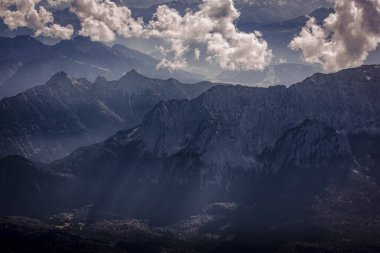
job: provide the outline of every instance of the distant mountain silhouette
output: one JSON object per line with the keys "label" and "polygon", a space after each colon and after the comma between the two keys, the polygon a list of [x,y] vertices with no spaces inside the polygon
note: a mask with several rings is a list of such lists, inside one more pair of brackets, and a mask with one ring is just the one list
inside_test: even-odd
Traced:
{"label": "distant mountain silhouette", "polygon": [[14,95],[27,89],[39,85],[43,84],[54,74],[60,71],[63,71],[74,77],[78,78],[83,77],[93,82],[97,76],[103,76],[110,80],[118,79],[131,69],[135,69],[144,74],[151,77],[167,78],[172,77],[185,81],[202,80],[201,76],[181,71],[171,72],[165,69],[157,70],[156,68],[158,61],[144,54],[125,47],[121,45],[117,45],[111,48],[99,42],[92,42],[90,39],[82,37],[75,37],[74,39],[62,41],[53,46],[45,45],[39,41],[29,36],[20,36],[13,38],[0,38],[0,71],[3,75],[0,79],[0,98]]}

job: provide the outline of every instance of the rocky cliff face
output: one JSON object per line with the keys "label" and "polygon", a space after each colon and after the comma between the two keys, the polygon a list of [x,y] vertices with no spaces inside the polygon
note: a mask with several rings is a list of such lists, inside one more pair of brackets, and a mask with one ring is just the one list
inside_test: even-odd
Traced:
{"label": "rocky cliff face", "polygon": [[[306,119],[317,120],[338,131],[349,131],[367,128],[377,128],[380,123],[378,113],[380,106],[376,98],[380,92],[379,84],[380,76],[379,66],[365,66],[357,69],[343,71],[336,74],[326,75],[317,74],[303,82],[290,87],[252,88],[237,86],[224,86],[215,87],[193,100],[185,100],[162,102],[155,107],[144,119],[142,125],[134,130],[127,136],[116,136],[110,139],[127,138],[126,140],[118,140],[122,143],[139,142],[139,151],[161,158],[167,158],[183,153],[190,153],[198,156],[203,164],[213,164],[228,167],[255,168],[255,162],[257,157],[266,147],[271,145],[282,136],[284,132],[302,123]],[[316,134],[320,133],[320,129],[316,128]],[[224,166],[229,164],[233,166]]]}
{"label": "rocky cliff face", "polygon": [[181,83],[175,80],[163,80],[146,78],[135,71],[131,71],[118,81],[108,82],[99,77],[93,84],[84,79],[75,79],[62,72],[55,75],[44,85],[36,87],[14,97],[6,98],[0,102],[0,141],[1,145],[0,156],[19,154],[29,158],[45,161],[52,160],[61,157],[79,146],[97,142],[112,134],[119,129],[132,127],[142,122],[143,116],[161,100],[176,99],[189,99],[197,96],[212,86],[211,82],[191,85]]}
{"label": "rocky cliff face", "polygon": [[309,167],[319,168],[337,166],[351,166],[352,169],[354,165],[353,156],[349,142],[346,136],[328,127],[324,124],[316,121],[307,120],[297,127],[288,131],[272,146],[265,149],[262,155],[264,161],[265,167],[269,169],[269,173],[275,174],[281,170],[291,167],[296,167],[311,168]]}
{"label": "rocky cliff face", "polygon": [[380,93],[380,75],[379,66],[365,66],[357,69],[343,71],[336,74],[327,75],[317,74],[300,83],[287,88],[281,86],[268,88],[251,88],[238,86],[216,87],[203,94],[196,99],[189,101],[180,101],[162,102],[151,111],[145,118],[142,125],[132,138],[143,143],[141,147],[146,152],[165,157],[172,156],[179,152],[188,150],[199,155],[204,163],[216,161],[220,164],[225,165],[231,163],[247,168],[249,163],[253,168],[256,156],[262,152],[264,148],[274,143],[284,132],[308,119],[317,120],[338,131],[348,131],[366,128],[378,128],[380,123],[379,113],[380,105],[376,98]]}
{"label": "rocky cliff face", "polygon": [[[150,226],[170,226],[156,230],[187,236],[191,242],[205,233],[219,242],[239,251],[242,241],[246,243],[247,249],[272,252],[283,247],[291,251],[305,248],[326,251],[337,238],[345,238],[332,247],[357,247],[362,240],[364,246],[376,241],[380,234],[379,218],[378,153],[376,148],[379,144],[376,128],[378,124],[378,66],[366,66],[330,75],[317,75],[290,88],[276,87],[265,89],[236,86],[214,87],[196,99],[161,102],[145,117],[141,125],[118,133],[103,142],[78,149],[65,158],[46,165],[34,163],[19,157],[0,160],[0,180],[6,183],[0,197],[1,204],[11,202],[10,196],[16,196],[8,209],[2,209],[4,215],[19,213],[33,216],[40,213],[56,214],[55,209],[63,213],[55,218],[62,219],[68,230],[80,227],[79,233],[108,233],[125,238],[138,227],[150,234]],[[107,83],[121,94],[144,94],[139,85],[118,88],[119,83]],[[92,86],[102,89],[105,80],[99,78]],[[112,93],[99,92],[103,97],[103,101],[117,95]],[[152,83],[148,82],[152,93],[164,94],[163,90],[155,90]],[[124,220],[130,218],[149,219],[149,225],[142,221]],[[78,89],[78,81],[68,83],[73,90]],[[133,83],[143,77],[130,73]],[[26,208],[32,202],[38,203],[35,210]],[[100,99],[95,87],[91,97]],[[87,86],[82,84],[80,91],[84,92]],[[174,86],[179,84],[173,80],[169,80]],[[224,238],[237,238],[234,242]]]}
{"label": "rocky cliff face", "polygon": [[[273,181],[280,180],[285,173],[284,190],[287,183],[292,184],[295,176],[300,187],[314,180],[310,192],[319,191],[325,187],[332,175],[342,177],[354,169],[354,157],[345,133],[365,128],[375,128],[379,126],[378,113],[380,107],[376,98],[379,94],[379,66],[365,66],[360,68],[329,75],[316,75],[292,87],[252,88],[237,86],[224,86],[215,87],[193,100],[185,100],[161,102],[144,118],[142,125],[130,130],[120,132],[103,143],[80,149],[64,159],[54,163],[55,170],[72,174],[86,181],[89,178],[102,178],[100,183],[106,188],[105,176],[113,183],[112,202],[122,210],[129,210],[125,204],[140,198],[145,198],[144,205],[149,202],[149,208],[154,207],[152,200],[166,198],[170,204],[180,201],[195,204],[194,196],[202,196],[202,201],[207,202],[234,198],[248,192],[254,182],[258,182],[269,173],[275,175]],[[112,179],[116,174],[118,179],[116,184]]]}

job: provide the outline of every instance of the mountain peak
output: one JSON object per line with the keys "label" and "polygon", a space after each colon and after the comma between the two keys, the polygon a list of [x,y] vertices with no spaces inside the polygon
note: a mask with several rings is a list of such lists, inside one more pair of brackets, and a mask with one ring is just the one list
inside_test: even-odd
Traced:
{"label": "mountain peak", "polygon": [[59,87],[70,85],[68,86],[72,86],[73,84],[73,79],[66,73],[62,71],[58,72],[50,78],[50,80],[45,84],[50,87],[54,87],[61,86]]}
{"label": "mountain peak", "polygon": [[134,69],[130,70],[129,73],[128,71],[126,75],[142,75]]}
{"label": "mountain peak", "polygon": [[107,82],[107,79],[103,76],[98,76],[93,83],[96,84],[103,84]]}
{"label": "mountain peak", "polygon": [[120,80],[120,81],[127,80],[131,80],[144,78],[145,79],[146,77],[138,72],[134,69],[131,70],[124,75]]}
{"label": "mountain peak", "polygon": [[51,77],[51,79],[60,78],[60,79],[65,78],[63,79],[69,78],[68,74],[67,73],[63,71],[60,71],[58,72]]}
{"label": "mountain peak", "polygon": [[167,81],[172,84],[179,84],[180,83],[177,79],[171,78],[170,77]]}

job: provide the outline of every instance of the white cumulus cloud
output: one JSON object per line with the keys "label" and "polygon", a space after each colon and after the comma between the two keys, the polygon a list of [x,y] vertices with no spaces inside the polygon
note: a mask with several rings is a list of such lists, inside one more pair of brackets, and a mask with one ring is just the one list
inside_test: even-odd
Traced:
{"label": "white cumulus cloud", "polygon": [[[222,68],[232,70],[262,70],[269,64],[272,58],[272,53],[268,46],[267,42],[263,40],[260,33],[248,33],[240,32],[236,27],[234,22],[237,20],[240,14],[236,9],[232,0],[204,0],[199,7],[199,11],[195,12],[188,11],[185,15],[181,16],[177,11],[164,5],[160,6],[157,10],[154,20],[149,22],[145,30],[144,35],[148,37],[152,36],[161,38],[167,42],[170,46],[166,48],[166,55],[173,54],[172,59],[165,58],[161,63],[162,66],[172,68],[182,67],[188,65],[184,57],[190,50],[190,45],[197,44],[206,46],[206,58],[208,62],[216,63]],[[195,59],[200,56],[199,51],[195,50]]]}
{"label": "white cumulus cloud", "polygon": [[140,36],[143,28],[142,20],[137,20],[133,19],[130,9],[126,7],[117,5],[113,2],[109,0],[73,0],[71,2],[70,11],[74,13],[78,17],[81,22],[82,28],[80,31],[81,35],[90,37],[93,40],[98,41],[109,42],[115,40],[116,35],[124,37]]}
{"label": "white cumulus cloud", "polygon": [[367,58],[369,53],[375,50],[380,43],[380,0],[335,0],[335,12],[325,19],[322,25],[318,25],[314,18],[310,18],[306,25],[298,36],[293,39],[289,46],[292,50],[301,50],[306,61],[310,63],[319,63],[323,65],[325,70],[330,72],[339,70],[350,67],[354,67],[362,65]]}
{"label": "white cumulus cloud", "polygon": [[12,30],[22,27],[27,27],[33,30],[36,36],[42,35],[48,37],[58,38],[63,39],[70,39],[73,33],[73,27],[70,25],[66,26],[62,26],[58,24],[54,23],[54,18],[51,12],[47,10],[42,6],[36,6],[42,0],[1,0],[0,7],[0,18],[2,18],[5,24]]}

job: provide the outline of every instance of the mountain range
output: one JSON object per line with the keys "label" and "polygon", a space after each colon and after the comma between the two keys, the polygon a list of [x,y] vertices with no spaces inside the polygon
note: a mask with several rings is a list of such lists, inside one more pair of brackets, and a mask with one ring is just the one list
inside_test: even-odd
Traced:
{"label": "mountain range", "polygon": [[[237,23],[239,29],[252,31],[264,25],[288,20],[310,13],[316,9],[323,7],[331,7],[331,2],[324,0],[312,0],[307,2],[296,0],[288,1],[267,0],[263,1],[234,1],[235,7],[242,13]],[[181,14],[183,14],[189,9],[195,11],[198,9],[199,4],[201,4],[203,0],[175,0],[173,1],[168,1],[165,3],[155,3],[151,6],[146,8],[138,8],[132,7],[132,12],[135,17],[143,17],[145,21],[151,20],[157,8],[160,4],[164,4],[176,10]]]}
{"label": "mountain range", "polygon": [[134,69],[151,77],[167,78],[172,77],[187,81],[193,81],[202,79],[199,75],[187,73],[183,71],[171,72],[167,70],[157,70],[156,67],[159,61],[137,51],[125,47],[121,45],[116,45],[109,47],[101,43],[93,42],[87,38],[81,37],[77,37],[71,40],[62,41],[52,46],[44,44],[37,40],[29,36],[19,36],[14,38],[0,38],[0,73],[2,73],[0,81],[0,98],[14,95],[27,89],[35,86],[43,84],[54,74],[60,71],[65,71],[70,75],[77,78],[83,77],[93,82],[99,76],[103,76],[109,80],[118,79],[130,70]]}
{"label": "mountain range", "polygon": [[[118,34],[115,42],[102,43],[80,36],[81,22],[69,8],[70,1],[59,1],[53,7],[52,0],[35,0],[4,4],[11,11],[20,8],[27,12],[24,21],[37,29],[47,25],[45,32],[58,28],[51,24],[73,25],[74,33],[71,39],[63,40],[33,35],[33,30],[26,28],[11,30],[0,20],[0,76],[0,252],[11,253],[142,253],[146,252],[213,253],[237,252],[300,253],[308,252],[329,253],[380,252],[380,49],[370,52],[363,66],[326,74],[320,65],[307,64],[299,52],[290,50],[289,43],[300,32],[312,16],[322,26],[327,17],[346,18],[344,7],[352,7],[341,1],[319,0],[236,0],[232,1],[202,0],[122,0],[76,1],[75,5],[89,31],[99,25],[110,26],[115,29],[128,19],[129,11],[115,6],[128,6],[134,18],[142,16],[145,22],[156,19],[154,13],[159,5],[166,4],[181,14],[196,12],[202,3],[212,17],[201,20],[219,23],[209,39],[227,39],[236,29],[245,33],[260,32],[274,56],[270,65],[259,71],[230,71],[210,62],[206,45],[185,43],[189,50],[184,53],[188,66],[182,70],[161,69],[157,67],[162,57],[173,58],[172,52],[159,47],[166,39],[121,38]],[[242,15],[233,23],[224,18],[230,14],[226,4],[233,4]],[[360,22],[375,18],[376,13],[370,11],[374,16],[354,21],[360,26],[369,25]],[[241,46],[239,42],[229,41],[233,49]],[[52,12],[51,16],[38,6],[43,6]],[[249,38],[239,32],[237,40]],[[215,13],[209,10],[210,6],[219,10]],[[37,13],[29,11],[35,4]],[[174,14],[172,18],[184,26]],[[2,11],[3,15],[17,14]],[[325,40],[339,40],[336,36]],[[181,40],[172,42],[175,47]]]}
{"label": "mountain range", "polygon": [[[275,174],[283,167],[322,167],[349,164],[345,167],[352,169],[354,164],[347,134],[379,128],[380,119],[378,114],[380,107],[378,102],[380,74],[379,65],[346,70],[335,74],[316,74],[302,82],[289,87],[279,86],[268,88],[252,88],[240,86],[216,86],[194,99],[163,101],[158,104],[144,118],[141,125],[129,130],[121,131],[104,142],[79,149],[63,159],[56,161],[51,165],[58,174],[75,176],[85,185],[96,182],[99,188],[105,187],[110,191],[106,195],[106,200],[116,204],[115,210],[126,208],[123,203],[129,203],[128,198],[145,198],[144,204],[148,203],[148,194],[158,194],[160,200],[170,192],[174,192],[183,201],[189,201],[181,194],[195,194],[204,197],[206,202],[232,194],[234,187],[243,188],[241,181],[249,179],[255,182],[270,170]],[[48,89],[49,85],[59,85],[53,80],[39,89]],[[116,122],[118,118],[110,114],[104,114]],[[82,84],[67,79],[73,86]],[[166,187],[174,187],[177,191],[169,191]],[[87,193],[93,198],[100,195]],[[197,191],[208,192],[205,196]],[[106,121],[101,117],[97,123]],[[108,189],[110,181],[114,187]],[[71,101],[77,100],[70,94]],[[215,191],[216,197],[209,193]]]}
{"label": "mountain range", "polygon": [[94,143],[104,139],[118,130],[135,126],[141,123],[143,116],[162,100],[177,99],[187,99],[194,98],[216,84],[205,82],[194,84],[184,84],[174,79],[162,80],[148,78],[133,70],[116,81],[108,81],[100,76],[93,83],[83,78],[78,79],[71,77],[64,72],[57,73],[44,85],[32,88],[13,97],[4,98],[0,103],[0,141],[1,145],[0,152],[1,157],[13,154],[18,154],[33,159],[43,161],[50,161],[64,156],[76,148],[90,143]]}
{"label": "mountain range", "polygon": [[[378,222],[380,193],[379,160],[380,94],[380,65],[370,65],[331,74],[316,74],[289,87],[277,86],[266,88],[210,84],[186,85],[172,79],[165,81],[147,78],[133,71],[117,81],[108,82],[99,77],[93,84],[83,79],[73,79],[63,73],[57,73],[47,84],[2,101],[2,114],[26,109],[30,124],[18,129],[36,130],[43,129],[45,123],[53,124],[46,128],[60,132],[70,130],[70,135],[92,125],[108,127],[107,122],[125,129],[99,143],[79,148],[67,156],[49,163],[34,162],[17,155],[0,158],[0,202],[9,204],[0,209],[0,215],[22,215],[40,219],[51,225],[18,217],[13,217],[0,220],[3,234],[15,234],[25,231],[35,236],[46,237],[41,226],[53,233],[61,233],[62,245],[73,245],[72,234],[83,235],[77,241],[90,248],[95,242],[85,240],[97,238],[103,246],[110,245],[120,252],[133,246],[141,250],[145,242],[131,240],[120,244],[110,243],[131,236],[147,236],[151,251],[164,248],[178,251],[187,249],[210,252],[262,251],[269,252],[299,252],[303,249],[326,252],[332,248],[337,252],[362,249],[376,249],[380,228]],[[15,248],[17,244],[8,242],[6,247]],[[17,108],[8,106],[26,101]],[[145,101],[152,101],[151,108],[141,106],[149,104]],[[7,130],[17,129],[18,122]],[[41,108],[49,108],[47,115]],[[12,115],[4,122],[12,122]],[[33,125],[34,119],[42,125]],[[37,109],[36,114],[28,111]]]}
{"label": "mountain range", "polygon": [[[263,38],[267,41],[275,56],[269,72],[262,73],[258,71],[237,71],[232,73],[218,69],[214,71],[203,71],[201,63],[211,69],[210,64],[206,62],[194,61],[191,55],[187,59],[190,64],[188,71],[197,73],[193,74],[182,71],[175,71],[172,77],[169,71],[163,70],[155,71],[158,61],[152,58],[143,60],[139,57],[126,57],[133,62],[118,64],[123,67],[119,69],[113,64],[94,63],[78,58],[76,54],[71,54],[70,58],[89,65],[84,73],[95,73],[90,75],[80,76],[93,80],[99,75],[105,76],[109,79],[118,79],[124,70],[133,68],[150,77],[162,78],[173,77],[181,81],[190,82],[208,79],[231,83],[254,85],[266,85],[291,84],[302,80],[315,72],[320,72],[320,69],[310,65],[301,60],[299,52],[295,52],[289,49],[288,45],[293,37],[298,34],[307,21],[306,15],[316,17],[319,23],[333,11],[329,2],[317,0],[305,3],[301,1],[236,1],[235,5],[242,12],[237,24],[238,28],[246,32],[251,32],[257,30],[263,33]],[[119,39],[116,43],[127,45],[131,48],[136,48],[141,52],[148,53],[159,60],[162,56],[155,43],[148,40],[136,39],[129,39],[123,40]],[[76,31],[76,36],[80,28],[80,21],[67,9],[54,10],[56,22],[63,25],[72,24]],[[165,4],[183,14],[188,9],[196,10],[201,1],[170,1]],[[75,66],[72,70],[63,63],[65,69],[56,66],[53,71],[44,68],[44,72],[36,74],[41,75],[45,72],[50,72],[43,80],[39,80],[37,84],[43,84],[55,72],[63,70],[76,77],[80,77],[74,70],[84,68],[84,66],[77,66],[79,62],[75,62],[68,66]],[[132,12],[135,17],[143,17],[146,22],[150,21],[160,2],[151,6],[142,8],[131,7]],[[276,69],[284,69],[286,73],[295,73],[291,78],[282,76],[282,72]],[[10,36],[9,30],[0,28],[0,35]],[[20,34],[31,34],[31,31],[18,30],[13,36]],[[47,38],[38,38],[51,44],[57,42]],[[368,61],[371,65],[377,63],[375,55]],[[16,69],[18,60],[15,65],[7,66],[6,71]],[[65,62],[69,59],[60,59],[48,64],[54,66],[54,62]],[[13,83],[23,83],[24,77],[13,81]],[[86,52],[93,58],[96,52]],[[125,1],[119,1],[118,4],[129,4]],[[35,73],[29,78],[33,80]],[[305,72],[299,71],[304,68]],[[73,42],[65,44],[76,44]],[[141,63],[145,64],[142,68]],[[23,91],[19,88],[18,92]]]}

